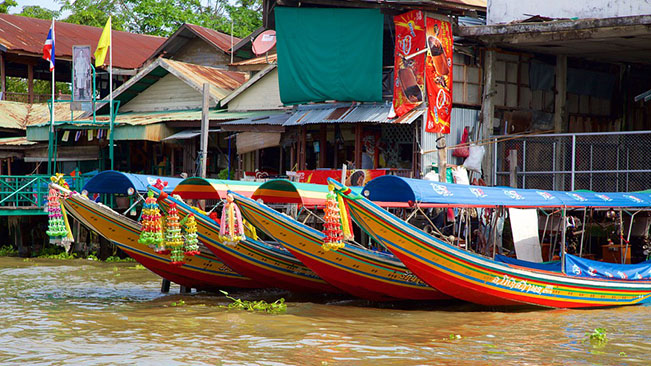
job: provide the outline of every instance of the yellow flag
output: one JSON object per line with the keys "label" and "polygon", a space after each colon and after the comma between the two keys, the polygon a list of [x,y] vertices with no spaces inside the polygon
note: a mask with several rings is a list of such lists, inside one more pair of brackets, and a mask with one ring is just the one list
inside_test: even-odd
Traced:
{"label": "yellow flag", "polygon": [[99,67],[103,65],[110,44],[111,20],[111,16],[109,16],[108,20],[100,37],[97,48],[94,54],[95,58],[95,67]]}

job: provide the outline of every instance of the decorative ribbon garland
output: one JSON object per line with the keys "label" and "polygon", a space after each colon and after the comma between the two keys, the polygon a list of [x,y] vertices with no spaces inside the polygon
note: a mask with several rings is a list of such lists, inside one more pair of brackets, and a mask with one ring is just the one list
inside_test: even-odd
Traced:
{"label": "decorative ribbon garland", "polygon": [[184,263],[184,240],[181,231],[177,207],[175,203],[170,203],[165,222],[164,246],[170,253],[171,264],[179,266]]}
{"label": "decorative ribbon garland", "polygon": [[341,218],[340,209],[338,205],[338,201],[333,191],[333,187],[329,185],[329,191],[326,197],[326,205],[324,211],[324,227],[323,232],[325,235],[322,246],[325,251],[333,250],[337,250],[344,247],[344,231]]}
{"label": "decorative ribbon garland", "polygon": [[184,218],[182,219],[180,223],[183,229],[184,234],[183,235],[185,241],[184,252],[185,256],[193,256],[200,253],[198,244],[197,227],[196,222],[194,214],[189,214]]}
{"label": "decorative ribbon garland", "polygon": [[239,208],[235,203],[232,195],[228,194],[226,198],[226,201],[222,210],[220,233],[219,237],[223,244],[235,246],[241,241],[246,239],[244,231],[244,226],[242,222],[241,214]]}
{"label": "decorative ribbon garland", "polygon": [[154,191],[148,191],[144,206],[143,206],[141,219],[142,225],[141,233],[138,242],[147,245],[156,251],[159,252],[164,250],[162,230],[162,220],[158,204],[154,196]]}

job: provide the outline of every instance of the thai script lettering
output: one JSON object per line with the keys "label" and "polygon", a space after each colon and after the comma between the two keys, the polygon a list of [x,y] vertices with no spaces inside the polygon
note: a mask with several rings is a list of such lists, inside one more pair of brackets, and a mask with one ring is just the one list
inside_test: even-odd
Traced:
{"label": "thai script lettering", "polygon": [[524,197],[517,192],[513,190],[503,190],[503,193],[507,196],[512,199],[518,200],[522,200],[525,199]]}
{"label": "thai script lettering", "polygon": [[517,290],[524,292],[529,292],[537,294],[552,294],[554,287],[553,285],[548,285],[545,287],[540,286],[529,283],[525,280],[517,280],[507,275],[502,276],[504,277],[494,277],[491,283],[501,286]]}
{"label": "thai script lettering", "polygon": [[442,185],[431,183],[431,185],[433,189],[436,193],[445,197],[453,196],[453,193],[448,190],[447,187],[446,187]]}
{"label": "thai script lettering", "polygon": [[554,199],[554,196],[551,194],[547,192],[541,191],[536,191],[536,193],[540,195],[543,199],[548,200]]}

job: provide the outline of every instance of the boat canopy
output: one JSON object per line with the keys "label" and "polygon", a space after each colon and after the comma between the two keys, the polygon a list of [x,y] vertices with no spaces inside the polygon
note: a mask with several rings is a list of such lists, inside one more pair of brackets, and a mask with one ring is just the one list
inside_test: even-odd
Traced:
{"label": "boat canopy", "polygon": [[261,198],[264,203],[292,203],[310,207],[311,206],[325,207],[326,197],[328,193],[328,186],[318,184],[293,182],[286,179],[275,179],[265,182],[259,186],[250,198],[257,200]]}
{"label": "boat canopy", "polygon": [[210,199],[219,200],[225,198],[228,190],[231,190],[247,197],[251,197],[254,191],[260,186],[260,182],[230,180],[209,179],[197,177],[191,177],[183,180],[178,184],[171,194],[177,194],[184,199]]}
{"label": "boat canopy", "polygon": [[519,208],[560,207],[599,207],[610,208],[614,207],[651,208],[651,193],[639,192],[629,193],[574,192],[554,191],[531,189],[519,189],[508,187],[491,187],[455,184],[408,178],[390,175],[384,175],[376,178],[366,184],[362,190],[364,196],[382,206],[402,206],[406,202],[422,204],[426,206],[485,207],[501,206]]}
{"label": "boat canopy", "polygon": [[127,189],[132,188],[138,192],[145,192],[149,189],[147,187],[156,183],[158,179],[169,182],[165,189],[166,192],[171,192],[182,179],[178,178],[159,176],[128,173],[112,170],[107,170],[97,174],[86,182],[83,189],[90,193],[113,194],[129,194]]}

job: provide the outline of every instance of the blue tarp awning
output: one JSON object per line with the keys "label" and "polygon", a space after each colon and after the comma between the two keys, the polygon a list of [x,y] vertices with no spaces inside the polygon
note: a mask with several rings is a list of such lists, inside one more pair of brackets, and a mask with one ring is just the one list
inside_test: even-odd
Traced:
{"label": "blue tarp awning", "polygon": [[115,194],[128,194],[128,189],[133,188],[138,192],[146,192],[148,185],[152,185],[156,183],[158,179],[169,182],[165,188],[165,192],[171,193],[178,183],[182,181],[182,178],[164,177],[160,176],[126,173],[112,170],[108,170],[99,173],[87,181],[83,189],[90,193]]}
{"label": "blue tarp awning", "polygon": [[408,202],[446,206],[492,207],[499,206],[523,208],[548,207],[616,207],[651,208],[651,193],[643,192],[625,193],[575,192],[553,191],[530,189],[519,189],[508,187],[490,187],[454,184],[387,175],[378,177],[367,183],[361,192],[365,197],[382,205],[380,202],[392,202],[399,203]]}

